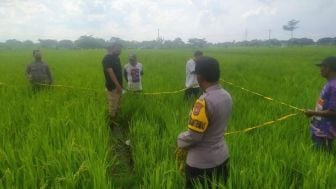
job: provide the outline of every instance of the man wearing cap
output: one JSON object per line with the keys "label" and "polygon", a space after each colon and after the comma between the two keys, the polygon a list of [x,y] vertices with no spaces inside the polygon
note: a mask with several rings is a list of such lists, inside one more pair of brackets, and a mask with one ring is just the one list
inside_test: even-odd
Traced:
{"label": "man wearing cap", "polygon": [[316,65],[320,67],[320,72],[322,77],[326,78],[327,82],[323,88],[319,98],[317,101],[315,110],[306,110],[305,112],[306,116],[311,117],[311,124],[312,140],[316,148],[328,151],[331,151],[333,139],[336,137],[336,56],[326,57],[320,64]]}
{"label": "man wearing cap", "polygon": [[124,66],[124,75],[125,79],[128,83],[128,89],[131,91],[142,91],[142,87],[141,78],[143,74],[143,69],[142,64],[137,61],[137,58],[135,54],[131,54],[130,56],[129,54],[129,63]]}
{"label": "man wearing cap", "polygon": [[118,110],[120,106],[120,100],[122,92],[122,67],[121,67],[119,55],[121,54],[121,48],[122,48],[121,44],[116,43],[112,43],[107,49],[107,53],[103,59],[102,62],[103,66],[103,70],[105,78],[105,82],[106,92],[108,103],[108,110],[110,119],[111,119],[115,118]]}
{"label": "man wearing cap", "polygon": [[38,89],[46,85],[48,85],[52,84],[52,79],[50,70],[48,65],[42,61],[42,56],[40,50],[34,50],[33,52],[33,56],[35,60],[34,62],[26,66],[26,75],[27,79],[31,82],[33,89]]}
{"label": "man wearing cap", "polygon": [[185,85],[187,89],[186,88],[185,95],[185,99],[188,99],[193,96],[198,98],[201,92],[196,76],[195,71],[195,62],[198,58],[202,56],[204,54],[200,51],[195,51],[194,53],[194,57],[188,60],[186,64],[186,78]]}
{"label": "man wearing cap", "polygon": [[209,57],[201,57],[196,61],[195,72],[199,85],[204,92],[196,101],[190,114],[188,125],[188,130],[179,134],[177,141],[178,151],[184,150],[187,151],[187,155],[185,171],[186,179],[186,188],[195,188],[195,182],[200,182],[204,187],[212,183],[210,180],[215,176],[220,181],[226,182],[229,170],[228,165],[229,154],[227,145],[224,139],[224,134],[227,128],[228,121],[232,110],[232,100],[230,94],[222,88],[218,82],[220,77],[219,63],[216,59]]}

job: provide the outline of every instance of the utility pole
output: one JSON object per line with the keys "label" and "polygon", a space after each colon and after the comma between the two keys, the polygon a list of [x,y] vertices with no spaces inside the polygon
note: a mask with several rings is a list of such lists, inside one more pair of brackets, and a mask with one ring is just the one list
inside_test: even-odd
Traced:
{"label": "utility pole", "polygon": [[245,31],[244,38],[246,42],[248,38],[248,30],[246,28]]}
{"label": "utility pole", "polygon": [[272,30],[270,29],[268,30],[269,36],[269,42],[271,39],[271,34]]}

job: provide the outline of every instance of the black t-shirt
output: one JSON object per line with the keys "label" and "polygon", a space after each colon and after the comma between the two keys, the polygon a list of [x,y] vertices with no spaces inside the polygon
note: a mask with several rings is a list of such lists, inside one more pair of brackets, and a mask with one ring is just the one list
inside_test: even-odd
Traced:
{"label": "black t-shirt", "polygon": [[122,68],[120,62],[120,58],[116,55],[107,54],[103,59],[102,64],[103,64],[103,68],[105,79],[105,84],[106,88],[110,91],[114,90],[116,87],[109,75],[107,71],[108,68],[112,68],[120,85],[122,86]]}

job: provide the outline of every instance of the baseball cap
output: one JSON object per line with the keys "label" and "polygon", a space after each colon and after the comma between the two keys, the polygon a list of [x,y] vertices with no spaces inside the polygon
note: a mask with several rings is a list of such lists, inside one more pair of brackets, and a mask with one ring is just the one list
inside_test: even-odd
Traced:
{"label": "baseball cap", "polygon": [[335,71],[336,71],[336,56],[331,56],[326,58],[320,63],[315,65],[317,66],[319,66],[322,67],[320,66],[328,67]]}

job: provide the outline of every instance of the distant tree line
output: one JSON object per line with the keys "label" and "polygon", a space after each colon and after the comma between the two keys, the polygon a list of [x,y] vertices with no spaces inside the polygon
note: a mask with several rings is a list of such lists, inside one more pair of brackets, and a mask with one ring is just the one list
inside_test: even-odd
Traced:
{"label": "distant tree line", "polygon": [[80,36],[77,40],[73,41],[69,40],[61,40],[59,41],[51,39],[39,39],[37,43],[29,40],[24,41],[20,41],[15,39],[11,39],[4,42],[5,43],[0,43],[0,49],[36,48],[70,49],[99,49],[107,47],[111,42],[117,42],[122,44],[126,48],[143,48],[147,49],[158,48],[193,48],[216,47],[264,47],[296,46],[317,45],[336,45],[336,37],[332,38],[332,37],[321,38],[316,41],[308,38],[292,38],[288,40],[268,39],[270,40],[260,40],[256,39],[248,41],[240,41],[238,42],[234,41],[230,42],[214,43],[207,42],[206,39],[196,38],[190,38],[186,43],[179,37],[172,40],[162,40],[138,41],[129,41],[116,37],[112,37],[108,40],[91,36]]}

